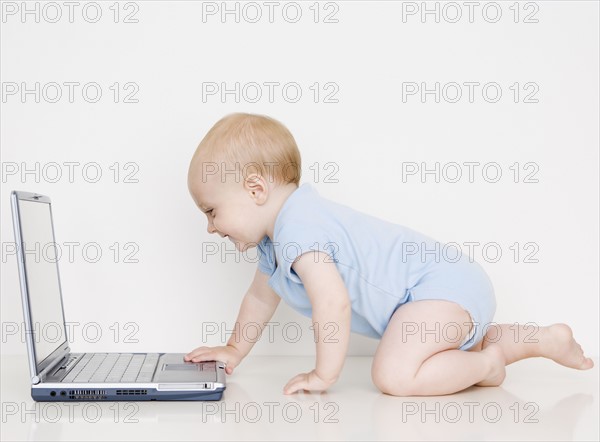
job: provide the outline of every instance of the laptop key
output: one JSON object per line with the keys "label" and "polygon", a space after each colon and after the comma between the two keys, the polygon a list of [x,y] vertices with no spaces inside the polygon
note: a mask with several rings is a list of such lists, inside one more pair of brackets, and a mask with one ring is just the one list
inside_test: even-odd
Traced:
{"label": "laptop key", "polygon": [[137,354],[133,356],[133,357],[122,378],[121,377],[121,382],[135,382],[140,371],[142,367],[145,357],[145,355],[141,354]]}
{"label": "laptop key", "polygon": [[106,378],[104,382],[111,383],[116,383],[120,382],[134,354],[130,354],[119,354],[119,357],[111,371]]}
{"label": "laptop key", "polygon": [[88,383],[90,379],[95,372],[106,357],[108,355],[104,353],[97,353],[92,355],[91,359],[75,378],[73,382],[77,382]]}
{"label": "laptop key", "polygon": [[103,361],[102,363],[90,378],[89,382],[104,382],[111,370],[115,364],[118,358],[118,354],[109,354]]}
{"label": "laptop key", "polygon": [[156,367],[158,362],[159,356],[158,354],[148,354],[136,380],[137,383],[144,382],[151,382]]}
{"label": "laptop key", "polygon": [[75,378],[83,369],[89,361],[90,359],[91,361],[92,354],[86,353],[81,359],[72,369],[62,381],[63,382],[73,382]]}

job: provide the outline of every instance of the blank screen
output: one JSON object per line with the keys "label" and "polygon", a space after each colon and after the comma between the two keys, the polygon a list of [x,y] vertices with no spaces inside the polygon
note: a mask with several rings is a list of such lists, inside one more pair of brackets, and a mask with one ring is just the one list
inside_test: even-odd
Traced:
{"label": "blank screen", "polygon": [[25,253],[25,261],[26,277],[28,290],[36,359],[38,365],[67,340],[60,290],[56,249],[52,226],[51,212],[49,203],[19,200],[23,252]]}

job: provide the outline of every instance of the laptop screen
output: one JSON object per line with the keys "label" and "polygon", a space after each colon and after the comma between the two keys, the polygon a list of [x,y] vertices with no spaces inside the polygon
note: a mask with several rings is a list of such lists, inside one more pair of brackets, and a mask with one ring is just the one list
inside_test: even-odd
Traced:
{"label": "laptop screen", "polygon": [[36,366],[39,366],[51,354],[67,341],[59,279],[57,257],[50,205],[49,203],[24,200],[19,200],[19,207],[27,286],[28,290],[30,312]]}

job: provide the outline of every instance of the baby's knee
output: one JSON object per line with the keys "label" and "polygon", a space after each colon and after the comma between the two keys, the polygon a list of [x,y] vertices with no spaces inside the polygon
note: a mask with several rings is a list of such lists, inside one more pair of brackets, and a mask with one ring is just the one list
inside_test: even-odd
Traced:
{"label": "baby's knee", "polygon": [[418,389],[415,383],[410,377],[398,376],[398,373],[388,369],[379,368],[374,365],[371,371],[371,377],[374,384],[382,393],[395,396],[411,396],[418,395]]}

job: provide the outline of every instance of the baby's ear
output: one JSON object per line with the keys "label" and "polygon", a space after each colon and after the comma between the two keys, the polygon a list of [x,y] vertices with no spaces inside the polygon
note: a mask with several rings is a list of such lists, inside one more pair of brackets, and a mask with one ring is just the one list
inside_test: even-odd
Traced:
{"label": "baby's ear", "polygon": [[255,198],[259,201],[265,200],[268,193],[268,187],[264,177],[254,172],[244,179],[244,186],[247,191]]}

